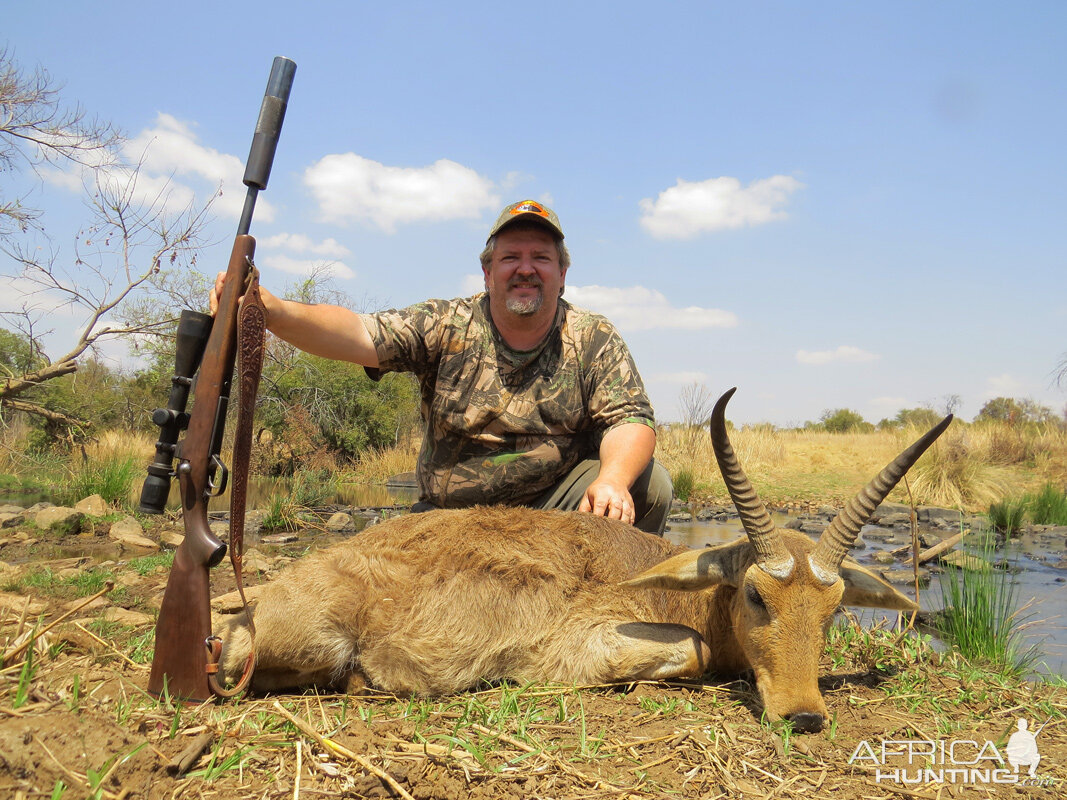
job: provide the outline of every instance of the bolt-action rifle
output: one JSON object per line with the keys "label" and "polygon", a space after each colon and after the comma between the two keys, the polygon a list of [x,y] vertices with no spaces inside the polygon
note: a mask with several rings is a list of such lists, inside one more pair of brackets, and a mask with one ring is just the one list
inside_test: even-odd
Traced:
{"label": "bolt-action rifle", "polygon": [[[142,492],[139,510],[149,513],[163,513],[173,477],[178,477],[185,532],[184,540],[176,551],[157,622],[154,654],[148,690],[158,697],[165,692],[184,701],[201,702],[216,694],[231,695],[243,688],[251,674],[252,655],[236,691],[218,688],[208,670],[217,659],[217,643],[211,641],[209,570],[224,557],[228,547],[210,531],[207,512],[209,499],[224,492],[230,471],[219,458],[238,347],[253,363],[241,366],[242,398],[233,458],[233,483],[230,523],[231,555],[241,589],[240,554],[244,520],[244,491],[251,434],[251,418],[262,355],[263,311],[258,298],[258,275],[252,260],[256,241],[248,233],[258,192],[267,186],[296,68],[294,61],[278,56],[272,66],[243,179],[248,189],[216,316],[183,310],[179,323],[174,377],[166,409],[155,410],[152,420],[162,429]],[[195,402],[191,414],[184,411],[196,375]],[[187,430],[179,444],[180,431]]]}

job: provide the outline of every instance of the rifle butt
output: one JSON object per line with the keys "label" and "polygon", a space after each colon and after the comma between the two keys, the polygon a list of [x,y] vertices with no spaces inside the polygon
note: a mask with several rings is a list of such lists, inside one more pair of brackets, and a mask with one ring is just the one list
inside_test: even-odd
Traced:
{"label": "rifle butt", "polygon": [[205,536],[187,526],[186,538],[176,552],[157,621],[155,647],[148,687],[148,691],[158,698],[166,694],[185,703],[201,703],[214,697],[208,681],[206,640],[211,634],[210,587],[209,569],[222,558],[227,547],[208,531]]}

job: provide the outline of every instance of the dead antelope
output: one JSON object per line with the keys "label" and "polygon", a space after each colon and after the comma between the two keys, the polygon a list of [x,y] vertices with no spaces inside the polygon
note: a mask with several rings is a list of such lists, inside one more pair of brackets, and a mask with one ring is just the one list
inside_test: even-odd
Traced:
{"label": "dead antelope", "polygon": [[[640,679],[663,679],[752,670],[769,719],[788,718],[799,731],[819,731],[828,712],[817,685],[818,665],[829,623],[840,604],[911,610],[915,603],[845,556],[867,518],[950,421],[948,417],[900,455],[848,504],[815,543],[797,532],[777,529],[737,462],[726,433],[724,411],[732,390],[719,400],[712,418],[712,437],[719,464],[748,537],[699,551],[678,547],[628,525],[587,514],[486,507],[403,515],[300,561],[261,591],[255,610],[257,665],[253,685],[262,690],[317,683],[342,687],[370,684],[392,692],[434,695],[463,691],[486,679],[591,684]],[[239,613],[221,625],[223,673],[238,676],[251,646],[247,620]]]}

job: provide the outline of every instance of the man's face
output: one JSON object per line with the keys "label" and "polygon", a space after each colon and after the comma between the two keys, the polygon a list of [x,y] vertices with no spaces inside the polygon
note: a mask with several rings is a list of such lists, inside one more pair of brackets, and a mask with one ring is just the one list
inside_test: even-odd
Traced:
{"label": "man's face", "polygon": [[564,285],[565,271],[560,268],[558,251],[554,237],[547,231],[529,229],[513,231],[506,229],[498,234],[489,267],[484,270],[485,283],[493,307],[521,316],[531,316],[537,314],[545,304],[546,298],[550,301],[548,308],[554,313],[556,301]]}

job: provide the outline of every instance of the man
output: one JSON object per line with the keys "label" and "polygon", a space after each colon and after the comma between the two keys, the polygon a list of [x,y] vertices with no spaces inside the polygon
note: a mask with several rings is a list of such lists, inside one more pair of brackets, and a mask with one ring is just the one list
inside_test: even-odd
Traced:
{"label": "man", "polygon": [[[361,315],[337,306],[303,304],[282,300],[261,289],[269,331],[310,354],[362,364],[373,379],[386,371],[411,371],[419,378],[426,431],[417,468],[420,496],[415,511],[480,504],[501,504],[583,511],[623,521],[660,535],[664,529],[673,491],[668,473],[652,459],[656,439],[653,412],[627,346],[606,318],[575,308],[561,298],[570,261],[557,215],[543,204],[528,200],[507,206],[496,221],[481,257],[486,292],[470,298],[428,301],[404,309]],[[214,311],[223,282],[221,273],[210,301]]]}

